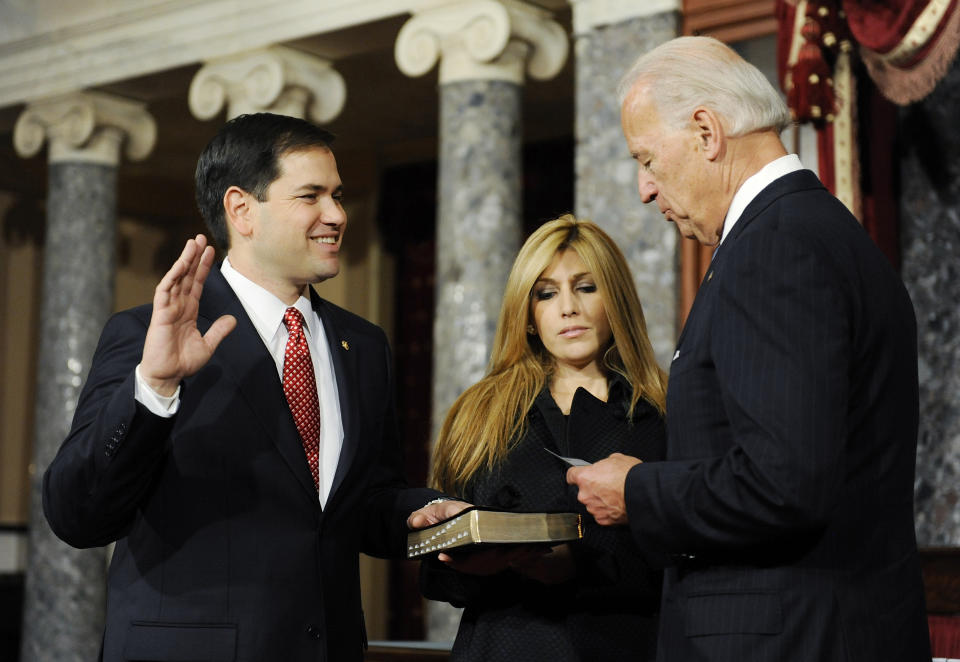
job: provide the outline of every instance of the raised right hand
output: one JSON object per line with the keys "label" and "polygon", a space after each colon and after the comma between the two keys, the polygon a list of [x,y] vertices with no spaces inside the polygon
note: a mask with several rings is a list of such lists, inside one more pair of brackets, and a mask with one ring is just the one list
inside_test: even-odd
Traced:
{"label": "raised right hand", "polygon": [[197,327],[197,321],[200,295],[214,259],[214,248],[208,245],[205,236],[201,234],[187,241],[180,256],[155,289],[152,315],[145,341],[139,374],[153,390],[164,396],[172,396],[182,379],[195,373],[206,364],[223,338],[236,327],[236,319],[229,315],[222,316],[212,324],[205,335],[201,335]]}

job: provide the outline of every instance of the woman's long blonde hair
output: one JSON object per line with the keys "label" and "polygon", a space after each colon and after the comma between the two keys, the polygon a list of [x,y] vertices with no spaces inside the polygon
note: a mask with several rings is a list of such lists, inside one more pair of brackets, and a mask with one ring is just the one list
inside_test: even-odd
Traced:
{"label": "woman's long blonde hair", "polygon": [[534,284],[559,252],[574,250],[595,278],[612,333],[612,341],[603,358],[604,367],[625,377],[633,388],[630,415],[642,397],[663,413],[665,408],[666,374],[657,363],[648,337],[641,304],[626,260],[612,239],[594,223],[565,215],[541,226],[523,244],[509,274],[486,376],[459,396],[448,412],[439,434],[434,451],[431,475],[433,485],[449,493],[462,495],[464,487],[477,471],[495,465],[509,453],[511,442],[523,436],[526,416],[553,369],[553,359],[537,336],[526,333],[530,321],[530,298]]}

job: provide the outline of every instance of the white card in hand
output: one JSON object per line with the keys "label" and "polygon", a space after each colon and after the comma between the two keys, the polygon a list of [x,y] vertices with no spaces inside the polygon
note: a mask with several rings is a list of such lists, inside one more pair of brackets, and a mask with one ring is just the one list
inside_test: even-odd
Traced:
{"label": "white card in hand", "polygon": [[545,447],[544,446],[544,450],[558,458],[567,464],[571,466],[590,466],[591,463],[581,459],[577,458],[565,457],[558,454]]}

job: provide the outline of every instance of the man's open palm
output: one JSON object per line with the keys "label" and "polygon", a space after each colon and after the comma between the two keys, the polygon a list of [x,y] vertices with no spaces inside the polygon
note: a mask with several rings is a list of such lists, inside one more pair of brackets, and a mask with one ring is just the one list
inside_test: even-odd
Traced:
{"label": "man's open palm", "polygon": [[158,394],[168,396],[173,394],[182,379],[195,373],[206,364],[223,338],[235,328],[237,319],[227,314],[214,322],[205,335],[201,335],[197,327],[197,320],[200,296],[214,259],[214,251],[202,234],[193,239],[188,240],[180,256],[156,287],[151,321],[147,332],[139,374]]}

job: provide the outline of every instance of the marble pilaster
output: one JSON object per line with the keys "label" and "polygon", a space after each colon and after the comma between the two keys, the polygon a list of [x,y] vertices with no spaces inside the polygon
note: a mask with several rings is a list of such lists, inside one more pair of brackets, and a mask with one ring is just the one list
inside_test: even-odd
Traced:
{"label": "marble pilaster", "polygon": [[[440,133],[437,232],[436,308],[433,340],[434,350],[431,436],[434,440],[453,399],[482,377],[487,364],[507,275],[520,244],[522,229],[520,176],[522,136],[521,97],[525,73],[541,80],[556,75],[566,59],[568,44],[563,30],[543,9],[512,0],[463,0],[415,13],[399,32],[394,53],[400,70],[411,76],[424,74],[440,61]],[[431,640],[451,640],[455,635],[460,611],[438,603],[427,605],[427,631]]]}
{"label": "marble pilaster", "polygon": [[342,76],[323,59],[282,46],[271,47],[209,61],[197,72],[191,83],[188,100],[192,113],[200,119],[211,119],[227,105],[227,120],[245,113],[269,112],[301,118],[308,118],[317,123],[325,123],[334,119],[342,110],[346,97],[346,86]]}
{"label": "marble pilaster", "polygon": [[15,125],[14,143],[21,156],[35,155],[46,139],[49,143],[49,178],[38,352],[34,456],[32,467],[29,544],[21,655],[22,662],[54,660],[84,661],[97,659],[104,625],[106,556],[103,549],[75,550],[54,537],[43,516],[41,494],[42,475],[68,432],[80,391],[103,325],[113,306],[116,244],[117,167],[122,143],[131,158],[143,158],[153,147],[156,126],[139,104],[93,93],[80,93],[29,105]]}
{"label": "marble pilaster", "polygon": [[950,71],[927,98],[901,110],[901,142],[904,152],[901,162],[901,191],[900,202],[902,257],[901,273],[913,300],[918,324],[920,407],[915,505],[918,542],[921,546],[960,545],[960,306],[960,140],[954,127],[957,108],[960,104],[960,60],[955,60]]}
{"label": "marble pilaster", "polygon": [[[616,89],[621,77],[638,56],[679,34],[680,18],[669,2],[641,3],[612,2],[608,0],[575,0],[573,4],[575,29],[575,101],[576,105],[575,208],[577,216],[594,221],[610,234],[622,250],[633,273],[645,314],[649,335],[658,360],[664,368],[668,368],[677,337],[678,263],[678,235],[673,225],[664,221],[656,206],[643,204],[637,191],[636,166],[626,149],[620,123],[620,107],[616,97]],[[660,9],[657,13],[648,13],[650,9]]]}

